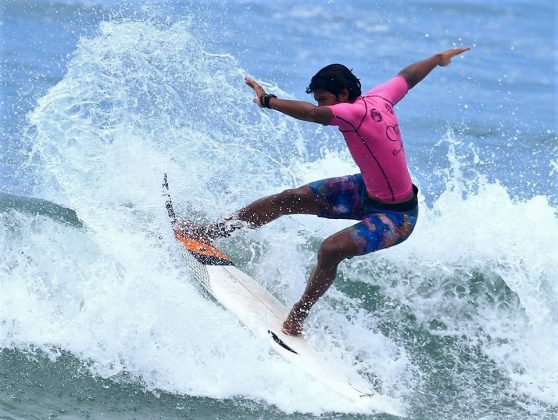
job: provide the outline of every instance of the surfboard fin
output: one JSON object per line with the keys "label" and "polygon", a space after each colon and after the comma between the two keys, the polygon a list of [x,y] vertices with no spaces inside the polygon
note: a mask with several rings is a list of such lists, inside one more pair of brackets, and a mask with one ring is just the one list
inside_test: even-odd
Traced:
{"label": "surfboard fin", "polygon": [[295,354],[298,354],[295,350],[290,347],[273,332],[274,331],[268,330],[268,332],[271,336],[274,341],[279,345],[289,351]]}

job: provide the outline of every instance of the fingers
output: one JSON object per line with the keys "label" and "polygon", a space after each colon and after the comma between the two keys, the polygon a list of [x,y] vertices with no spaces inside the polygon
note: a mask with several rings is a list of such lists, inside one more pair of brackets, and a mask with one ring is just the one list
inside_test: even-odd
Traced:
{"label": "fingers", "polygon": [[450,64],[451,60],[453,57],[463,53],[471,49],[471,47],[461,47],[459,48],[454,48],[441,53],[441,62],[438,64],[443,67],[444,67]]}
{"label": "fingers", "polygon": [[259,98],[263,95],[265,95],[265,91],[264,90],[257,82],[250,78],[250,77],[246,76],[244,80],[245,80],[246,85],[247,85],[255,91],[256,95],[256,96],[253,100],[253,102],[257,104],[260,107],[262,107],[261,103]]}
{"label": "fingers", "polygon": [[459,48],[455,48],[451,50],[449,50],[450,54],[452,57],[463,53],[464,52],[468,51],[472,48],[470,47],[461,47]]}
{"label": "fingers", "polygon": [[260,89],[262,89],[260,85],[255,81],[249,77],[245,77],[245,83],[250,87],[255,90]]}

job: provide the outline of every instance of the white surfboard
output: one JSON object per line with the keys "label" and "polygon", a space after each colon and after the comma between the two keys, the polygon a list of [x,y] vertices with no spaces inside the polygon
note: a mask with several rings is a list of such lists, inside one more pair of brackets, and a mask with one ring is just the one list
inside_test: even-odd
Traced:
{"label": "white surfboard", "polygon": [[[377,411],[398,416],[403,416],[395,401],[388,397],[377,393],[371,389],[365,380],[349,369],[341,369],[339,363],[331,363],[302,336],[294,337],[281,332],[282,324],[288,314],[288,309],[250,276],[238,269],[227,256],[214,247],[183,236],[179,231],[175,229],[175,236],[185,250],[184,254],[187,265],[195,277],[209,294],[226,309],[236,316],[251,332],[267,341],[274,351],[316,380],[362,409],[368,411]],[[176,220],[169,196],[166,205],[172,220]]]}

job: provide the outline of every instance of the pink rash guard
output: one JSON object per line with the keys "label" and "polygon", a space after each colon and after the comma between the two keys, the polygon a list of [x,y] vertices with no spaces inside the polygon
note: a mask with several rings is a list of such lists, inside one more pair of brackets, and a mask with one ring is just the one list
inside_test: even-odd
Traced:
{"label": "pink rash guard", "polygon": [[402,76],[396,76],[387,82],[368,91],[365,95],[358,98],[352,103],[340,103],[330,107],[333,113],[333,117],[329,124],[337,126],[344,137],[350,152],[353,158],[360,169],[368,193],[372,198],[386,202],[397,202],[408,196],[412,190],[412,182],[408,169],[398,123],[393,107],[408,92],[408,84]]}

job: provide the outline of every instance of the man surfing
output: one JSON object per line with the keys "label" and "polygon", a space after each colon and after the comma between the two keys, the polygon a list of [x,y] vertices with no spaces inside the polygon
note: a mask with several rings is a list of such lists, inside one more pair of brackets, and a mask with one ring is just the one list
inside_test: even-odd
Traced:
{"label": "man surfing", "polygon": [[245,83],[256,92],[254,101],[259,107],[271,109],[300,120],[338,127],[361,173],[320,180],[257,200],[232,215],[207,225],[194,225],[186,221],[179,222],[179,229],[186,234],[208,243],[219,237],[224,237],[244,226],[255,228],[271,222],[281,216],[292,214],[310,214],[325,218],[358,220],[358,222],[325,239],[319,248],[316,264],[308,280],[304,293],[292,308],[282,326],[283,334],[300,335],[306,318],[312,306],[328,289],[335,280],[338,264],[345,259],[363,255],[399,244],[411,235],[418,217],[417,189],[410,177],[398,122],[394,107],[412,88],[438,66],[447,66],[452,58],[470,49],[470,47],[450,49],[408,66],[388,81],[362,94],[360,80],[343,64],[329,64],[313,76],[305,93],[312,93],[318,106],[307,102],[279,98],[266,92],[256,81],[246,76]]}

